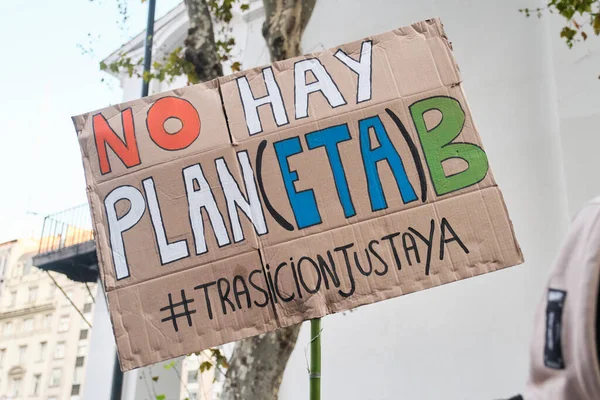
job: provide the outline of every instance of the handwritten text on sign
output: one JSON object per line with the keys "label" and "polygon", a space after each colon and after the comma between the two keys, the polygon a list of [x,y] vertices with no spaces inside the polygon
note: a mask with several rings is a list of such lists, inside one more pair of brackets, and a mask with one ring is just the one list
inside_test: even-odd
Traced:
{"label": "handwritten text on sign", "polygon": [[[123,367],[127,369],[316,317],[520,263],[521,256],[498,189],[488,169],[488,161],[463,98],[459,77],[439,21],[432,20],[344,46],[334,51],[284,62],[74,118],[80,137],[97,235],[99,257]],[[158,342],[167,349],[152,353]]]}

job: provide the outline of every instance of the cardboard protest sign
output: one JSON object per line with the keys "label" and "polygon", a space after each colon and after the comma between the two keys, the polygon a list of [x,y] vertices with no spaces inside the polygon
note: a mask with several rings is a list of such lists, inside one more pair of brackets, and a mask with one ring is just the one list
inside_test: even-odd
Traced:
{"label": "cardboard protest sign", "polygon": [[500,192],[494,180],[460,85],[461,79],[440,21],[436,18],[320,53],[308,55],[74,117],[82,152],[95,230],[101,274],[106,290],[122,368],[126,370],[337,312],[519,264],[523,260]]}

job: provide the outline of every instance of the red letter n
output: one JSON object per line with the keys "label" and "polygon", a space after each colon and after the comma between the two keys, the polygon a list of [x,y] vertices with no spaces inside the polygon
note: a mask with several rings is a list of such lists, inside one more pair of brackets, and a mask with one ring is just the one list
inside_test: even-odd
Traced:
{"label": "red letter n", "polygon": [[141,164],[135,136],[133,117],[131,108],[127,108],[121,112],[122,124],[125,142],[116,134],[102,114],[99,113],[93,116],[93,128],[98,156],[99,160],[100,170],[103,175],[112,172],[107,153],[107,144],[124,164],[128,168]]}

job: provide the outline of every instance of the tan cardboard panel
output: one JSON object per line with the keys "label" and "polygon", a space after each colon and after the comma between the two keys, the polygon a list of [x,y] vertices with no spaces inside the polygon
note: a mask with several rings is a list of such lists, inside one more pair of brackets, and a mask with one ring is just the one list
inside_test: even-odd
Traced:
{"label": "tan cardboard panel", "polygon": [[[436,194],[419,139],[409,113],[409,106],[420,99],[437,96],[455,96],[459,100],[462,94],[459,88],[451,89],[444,87],[407,100],[401,99],[334,116],[262,138],[251,139],[240,144],[236,149],[246,149],[253,161],[261,152],[262,167],[259,174],[256,162],[254,166],[264,186],[263,203],[268,202],[295,229],[291,230],[283,229],[270,213],[265,213],[270,233],[259,238],[263,246],[269,246],[399,211],[417,207],[423,204],[496,185],[490,170],[479,183],[440,196]],[[293,211],[290,196],[283,192],[282,171],[277,161],[277,145],[295,138],[302,151],[287,158],[290,170],[298,175],[293,187],[296,192],[310,191],[314,197],[320,218],[320,223],[299,230],[299,223]],[[379,139],[389,139],[393,151],[397,152],[414,196],[400,190],[402,174],[395,176],[388,162],[377,163],[377,174],[368,175],[368,158],[363,157],[363,146],[375,148],[381,145]],[[346,135],[347,139],[338,143],[337,150],[345,177],[336,179],[333,155],[318,138],[319,132],[323,135]],[[482,148],[479,136],[467,114],[465,123],[455,141],[472,143]],[[448,176],[466,169],[464,160],[442,163]],[[381,196],[377,200],[369,190],[368,176],[381,182]],[[383,129],[377,137],[371,129],[361,133],[361,124],[369,122]],[[349,194],[348,206],[342,200],[340,181],[344,180]],[[427,126],[434,127],[440,120],[434,120],[436,112],[426,113]],[[393,113],[404,127],[408,136],[406,138],[387,111]],[[421,177],[414,156],[420,161]],[[415,156],[411,151],[408,140],[415,151]],[[263,145],[264,151],[258,150]],[[424,192],[421,185],[425,185]]]}
{"label": "tan cardboard panel", "polygon": [[109,301],[122,367],[128,369],[189,353],[315,318],[494,271],[522,262],[522,254],[514,238],[510,220],[506,217],[502,195],[495,186],[482,190],[315,235],[264,249],[264,267],[256,251],[109,292]]}
{"label": "tan cardboard panel", "polygon": [[[104,109],[73,117],[82,153],[88,184],[103,182],[153,166],[228,144],[230,141],[216,80],[204,83],[186,87],[113,106]],[[166,118],[175,114],[177,117]]]}
{"label": "tan cardboard panel", "polygon": [[[220,162],[227,166],[232,177],[241,186],[240,190],[245,194],[244,182],[239,171],[238,162],[233,148],[226,147],[172,161],[167,165],[160,165],[141,170],[99,185],[90,193],[97,235],[98,251],[102,264],[101,272],[105,287],[109,290],[134,284],[167,275],[196,266],[210,263],[258,248],[255,230],[250,220],[243,212],[239,212],[239,221],[244,239],[236,241],[232,229],[232,219],[238,215],[229,213],[216,165]],[[122,231],[122,247],[115,246],[120,236],[111,238],[111,229],[119,231],[118,224],[133,213],[129,199],[110,202],[111,196],[124,189],[130,191],[126,195],[134,194],[141,209],[139,220],[130,228]],[[189,214],[199,212],[200,207],[190,207],[192,197],[201,194],[206,198],[213,199],[215,207],[210,219],[206,206],[202,209],[201,214]],[[191,195],[191,188],[186,185],[186,172],[192,176],[206,179],[204,184],[194,180],[194,190],[200,190]],[[117,268],[119,254],[124,254],[128,271]],[[151,208],[151,201],[155,197],[157,206]],[[165,239],[159,249],[160,238]],[[122,271],[120,279],[117,270]]]}
{"label": "tan cardboard panel", "polygon": [[433,19],[315,54],[279,62],[272,65],[74,117],[80,141],[102,277],[107,292],[122,368],[127,370],[332,313],[448,283],[521,263],[523,258],[460,84],[461,79],[439,20]]}
{"label": "tan cardboard panel", "polygon": [[363,222],[352,226],[336,229],[313,236],[266,248],[264,252],[264,260],[272,277],[279,321],[285,327],[305,320],[418,291],[479,275],[521,263],[523,259],[520,249],[515,240],[511,222],[506,216],[501,192],[495,187],[489,188]]}
{"label": "tan cardboard panel", "polygon": [[[367,105],[372,105],[445,86],[455,85],[460,81],[458,70],[453,61],[439,20],[434,19],[344,45],[338,48],[281,61],[266,67],[256,68],[219,79],[232,139],[237,143],[253,136],[263,136],[339,114],[347,113]],[[276,106],[282,103],[285,111]]]}
{"label": "tan cardboard panel", "polygon": [[[225,260],[201,266],[129,287],[108,292],[108,300],[122,369],[127,370],[198,351],[230,341],[256,335],[277,328],[274,312],[268,300],[268,293],[258,252],[254,251]],[[206,300],[208,295],[210,307]]]}
{"label": "tan cardboard panel", "polygon": [[[243,156],[256,177],[255,182],[263,186],[262,203],[269,202],[295,229],[287,231],[269,212],[263,211],[266,227],[260,238],[262,246],[269,246],[418,206],[422,204],[495,185],[490,173],[478,184],[440,196],[435,193],[419,137],[409,112],[412,103],[396,100],[304,125],[264,139],[252,139],[234,147],[225,147],[172,161],[167,165],[152,166],[100,184],[93,194],[102,225],[106,225],[111,206],[99,201],[124,187],[133,187],[143,196],[145,210],[139,222],[123,233],[126,260],[131,271],[127,279],[115,279],[113,265],[104,276],[107,288],[121,287],[227,257],[240,251],[259,248],[250,220],[237,207],[233,213],[228,210],[220,177],[217,173],[217,162],[223,161],[243,195],[247,197],[247,189],[240,168],[239,158]],[[196,232],[189,213],[189,200],[183,172],[195,167],[204,174],[217,206],[218,216],[226,232],[225,241],[216,243],[216,222],[203,211],[203,235],[207,241],[206,252],[195,251]],[[292,211],[292,201],[289,194],[281,193],[284,182],[276,154],[278,145],[294,138],[302,152],[287,158],[290,170],[298,175],[293,189],[298,192],[310,191],[315,199],[320,221],[312,226],[301,229],[301,222]],[[375,175],[368,173],[368,158],[363,156],[366,147],[388,146],[391,152],[395,152],[405,170],[411,196],[401,185],[402,174],[385,162],[378,162]],[[337,144],[338,157],[344,172],[344,179],[336,177],[332,151],[324,146],[326,136],[342,134],[345,139]],[[456,140],[482,146],[467,114],[465,126],[458,127]],[[166,238],[165,247],[181,246],[180,252],[170,258],[159,251],[158,241],[162,234]],[[461,96],[460,90],[443,87],[424,94],[426,98],[437,96]],[[232,220],[238,215],[244,239],[237,242],[232,233]],[[369,190],[369,175],[371,180],[380,181],[382,192],[377,199]],[[462,163],[444,164],[447,176],[466,168]],[[154,194],[159,201],[154,213],[161,221],[153,224],[149,200]],[[105,264],[114,264],[114,249],[103,246]],[[425,118],[428,127],[437,126],[436,111],[431,111]],[[342,201],[340,180],[345,180],[349,197],[347,204]],[[120,218],[128,212],[127,201],[120,201],[116,217]],[[109,243],[109,231],[100,228],[98,237],[104,243]],[[421,174],[416,166],[415,155],[421,164]],[[417,102],[422,98],[416,97],[410,101]],[[396,123],[403,124],[404,132]],[[264,144],[264,152],[258,149]],[[417,152],[412,154],[410,146]]]}

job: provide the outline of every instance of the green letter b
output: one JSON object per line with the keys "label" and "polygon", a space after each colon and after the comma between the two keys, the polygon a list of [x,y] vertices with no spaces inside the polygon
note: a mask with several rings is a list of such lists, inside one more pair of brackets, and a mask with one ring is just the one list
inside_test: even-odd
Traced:
{"label": "green letter b", "polygon": [[[418,101],[410,106],[410,112],[421,143],[434,187],[437,195],[442,195],[462,189],[480,182],[486,176],[488,169],[488,162],[486,154],[479,146],[469,143],[451,143],[462,131],[465,120],[465,114],[459,102],[454,98],[442,96],[438,96]],[[460,172],[446,176],[442,163],[452,158],[458,158],[464,160],[468,165],[466,169]],[[433,110],[438,110],[442,115],[439,124],[428,131],[426,126],[424,114]]]}

